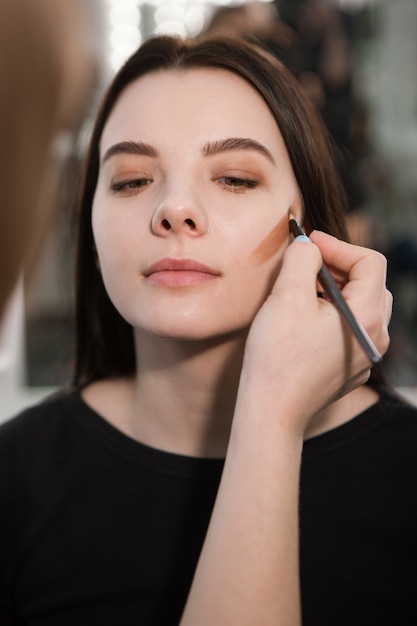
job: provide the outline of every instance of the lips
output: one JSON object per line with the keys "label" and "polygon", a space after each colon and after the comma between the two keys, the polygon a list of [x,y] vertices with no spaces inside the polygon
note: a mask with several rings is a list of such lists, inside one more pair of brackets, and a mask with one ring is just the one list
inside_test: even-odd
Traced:
{"label": "lips", "polygon": [[155,285],[177,287],[194,285],[203,283],[212,280],[220,275],[218,271],[194,260],[190,259],[180,259],[166,258],[158,261],[150,266],[144,273],[146,280]]}

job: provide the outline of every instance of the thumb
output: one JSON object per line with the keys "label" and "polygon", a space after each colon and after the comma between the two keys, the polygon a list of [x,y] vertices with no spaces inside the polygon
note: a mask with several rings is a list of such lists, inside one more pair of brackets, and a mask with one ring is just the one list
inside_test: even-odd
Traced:
{"label": "thumb", "polygon": [[309,297],[313,296],[317,299],[317,275],[323,263],[320,251],[317,246],[310,241],[308,237],[297,237],[292,244],[290,244],[284,253],[281,270],[271,293],[282,290],[287,293],[296,291]]}

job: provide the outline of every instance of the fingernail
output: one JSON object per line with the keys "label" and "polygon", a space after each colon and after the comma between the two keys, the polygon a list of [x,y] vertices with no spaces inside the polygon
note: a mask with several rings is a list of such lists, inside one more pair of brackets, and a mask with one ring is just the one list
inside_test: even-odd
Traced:
{"label": "fingernail", "polygon": [[311,243],[311,241],[308,236],[304,235],[299,235],[293,240],[297,242],[297,241]]}

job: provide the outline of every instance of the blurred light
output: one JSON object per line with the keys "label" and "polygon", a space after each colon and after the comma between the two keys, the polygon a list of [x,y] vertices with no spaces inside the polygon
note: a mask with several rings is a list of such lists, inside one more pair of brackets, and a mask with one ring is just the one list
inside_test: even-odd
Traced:
{"label": "blurred light", "polygon": [[[113,72],[117,71],[123,63],[134,51],[140,44],[144,36],[148,36],[152,32],[158,33],[177,34],[184,36],[196,36],[204,27],[206,12],[217,6],[226,6],[236,4],[236,0],[214,0],[210,2],[206,0],[107,0],[109,36],[109,63]],[[262,2],[272,2],[272,0],[258,0]],[[361,0],[350,0],[358,2]]]}
{"label": "blurred light", "polygon": [[186,35],[184,24],[182,21],[173,19],[167,19],[159,22],[156,27],[155,32],[161,34],[173,34]]}
{"label": "blurred light", "polygon": [[121,24],[112,30],[110,37],[110,43],[112,48],[115,49],[119,46],[124,44],[131,45],[137,44],[139,36],[139,29],[133,25],[125,24]]}
{"label": "blurred light", "polygon": [[192,36],[196,35],[203,29],[204,25],[204,9],[201,7],[196,7],[188,9],[185,14],[184,19],[185,28],[187,33]]}
{"label": "blurred light", "polygon": [[140,28],[141,17],[139,8],[139,4],[137,0],[107,0],[108,8],[109,42],[109,58],[111,69],[116,72],[124,62],[140,44],[142,38]]}
{"label": "blurred light", "polygon": [[[166,4],[167,2],[167,0],[153,0],[150,2],[145,3],[148,4],[157,8],[158,7],[160,7]],[[182,1],[180,0],[179,0],[180,2]],[[142,3],[140,4],[145,4],[143,3]]]}
{"label": "blurred light", "polygon": [[155,19],[157,23],[161,22],[164,20],[176,19],[178,20],[184,16],[184,8],[177,5],[178,4],[165,3],[158,8],[155,13]]}
{"label": "blurred light", "polygon": [[124,5],[112,5],[110,8],[109,17],[110,25],[115,24],[122,24],[124,23],[139,26],[140,22],[140,13],[138,7],[122,4]]}

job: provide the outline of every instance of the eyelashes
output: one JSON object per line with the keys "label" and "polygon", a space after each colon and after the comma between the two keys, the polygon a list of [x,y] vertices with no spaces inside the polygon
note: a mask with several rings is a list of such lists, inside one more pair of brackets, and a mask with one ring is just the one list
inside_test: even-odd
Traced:
{"label": "eyelashes", "polygon": [[[139,193],[152,184],[153,180],[150,178],[135,178],[124,181],[112,182],[110,186],[111,192],[118,196],[127,197],[138,194]],[[255,189],[259,183],[257,180],[235,176],[222,176],[213,180],[221,185],[221,187],[230,192],[235,193],[244,193],[245,191]]]}
{"label": "eyelashes", "polygon": [[220,183],[229,191],[236,193],[241,193],[248,189],[253,189],[257,187],[258,181],[251,179],[232,176],[226,176],[216,179]]}
{"label": "eyelashes", "polygon": [[146,178],[136,178],[128,180],[117,182],[112,182],[110,186],[111,191],[115,194],[121,196],[130,196],[135,194],[141,191],[152,183],[152,179]]}
{"label": "eyelashes", "polygon": [[[155,177],[149,173],[139,174],[132,173],[124,177],[120,174],[111,179],[109,185],[110,192],[115,196],[126,197],[134,196],[141,193],[156,182]],[[260,183],[259,177],[253,176],[245,176],[243,172],[236,171],[221,175],[214,175],[207,179],[202,179],[201,184],[204,185],[212,183],[219,186],[219,188],[232,193],[242,194],[257,188]],[[199,184],[197,179],[196,184]]]}

